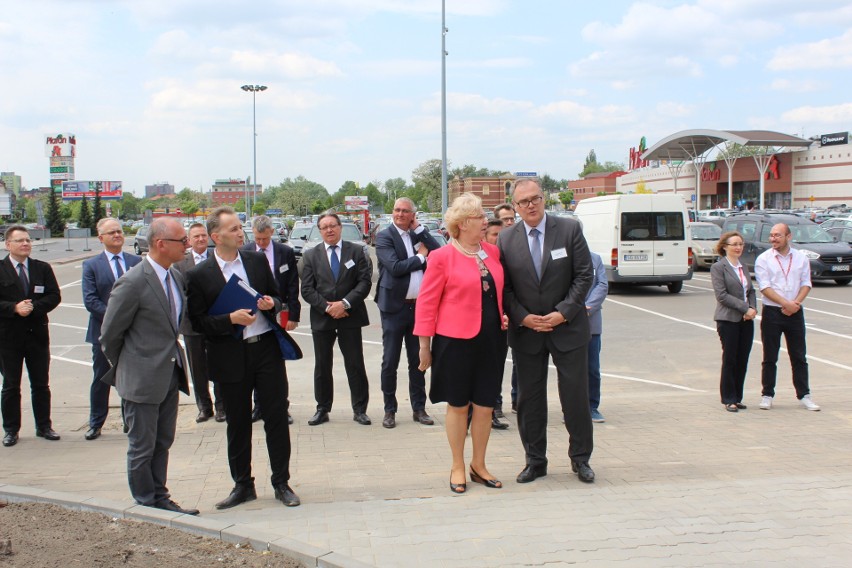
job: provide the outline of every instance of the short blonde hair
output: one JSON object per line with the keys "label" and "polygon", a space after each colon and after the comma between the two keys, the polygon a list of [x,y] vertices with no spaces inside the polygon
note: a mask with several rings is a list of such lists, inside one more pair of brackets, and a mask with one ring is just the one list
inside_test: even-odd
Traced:
{"label": "short blonde hair", "polygon": [[452,238],[458,238],[460,230],[460,225],[465,222],[468,218],[482,214],[482,202],[480,198],[471,193],[464,193],[453,200],[452,204],[445,213],[444,218],[446,229]]}

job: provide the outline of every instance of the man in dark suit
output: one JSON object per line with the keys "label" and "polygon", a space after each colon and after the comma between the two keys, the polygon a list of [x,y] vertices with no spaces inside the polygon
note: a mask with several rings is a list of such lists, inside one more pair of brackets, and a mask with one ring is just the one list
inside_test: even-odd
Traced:
{"label": "man in dark suit", "polygon": [[[264,256],[258,253],[239,250],[243,243],[243,228],[232,207],[218,207],[207,219],[207,230],[217,247],[209,259],[187,271],[189,315],[194,329],[204,336],[208,367],[215,370],[210,379],[218,382],[227,413],[228,461],[235,486],[227,498],[216,504],[216,509],[226,509],[257,498],[251,467],[252,441],[252,391],[256,389],[264,402],[263,419],[275,497],[287,506],[298,506],[301,502],[289,485],[290,436],[285,406],[287,387],[287,377],[278,340],[278,334],[295,354],[292,358],[301,358],[301,352],[286,332],[277,325],[275,317],[281,308],[277,285]],[[210,313],[226,283],[234,274],[262,295],[254,309],[239,309],[220,315]]]}
{"label": "man in dark suit", "polygon": [[569,455],[574,471],[584,483],[594,481],[594,473],[588,463],[593,449],[593,434],[588,392],[587,355],[590,332],[585,300],[594,278],[590,254],[579,223],[574,220],[544,215],[544,195],[536,180],[522,179],[516,183],[513,193],[514,204],[523,221],[501,231],[498,242],[505,273],[504,304],[510,320],[509,341],[518,370],[518,420],[520,436],[526,453],[526,466],[516,479],[520,483],[530,482],[547,474],[546,448],[548,359],[552,358],[557,371],[558,392],[569,435]]}
{"label": "man in dark suit", "polygon": [[364,425],[372,424],[366,413],[369,398],[368,381],[364,361],[361,328],[370,324],[365,302],[371,288],[372,268],[366,252],[361,246],[342,240],[342,227],[339,217],[333,213],[324,213],[316,223],[324,242],[302,254],[302,297],[311,305],[310,316],[315,358],[314,386],[317,411],[307,424],[317,425],[328,421],[333,401],[333,348],[338,338],[350,389],[354,421]]}
{"label": "man in dark suit", "polygon": [[[301,305],[299,301],[299,279],[297,265],[294,252],[289,246],[272,241],[272,236],[275,229],[269,217],[263,215],[255,218],[252,222],[254,243],[247,243],[243,246],[243,250],[259,252],[265,256],[272,272],[278,284],[278,295],[282,303],[282,314],[286,313],[287,319],[285,328],[288,332],[297,328],[300,317]],[[257,390],[254,394],[255,407],[252,413],[252,421],[257,422],[262,416],[262,411],[258,399]],[[288,423],[293,425],[293,420],[288,411]],[[289,400],[285,400],[285,409],[289,409]]]}
{"label": "man in dark suit", "polygon": [[175,218],[160,218],[153,221],[148,231],[149,253],[145,260],[119,278],[112,290],[102,324],[101,344],[112,369],[101,379],[115,387],[121,397],[128,428],[127,472],[131,495],[138,504],[183,514],[198,515],[198,509],[184,509],[174,502],[166,486],[169,452],[175,438],[179,396],[179,390],[189,395],[186,358],[178,339],[180,322],[186,311],[182,277],[171,265],[182,259],[188,242],[184,228]]}
{"label": "man in dark suit", "polygon": [[94,440],[100,436],[102,427],[108,415],[109,407],[110,385],[100,380],[111,368],[102,350],[100,341],[101,327],[113,285],[126,272],[141,261],[141,256],[123,252],[125,240],[124,233],[118,221],[112,218],[103,218],[97,224],[98,240],[103,244],[104,252],[83,262],[82,269],[82,289],[84,305],[89,314],[86,342],[92,343],[93,379],[90,389],[90,405],[89,428],[84,436],[86,440]]}
{"label": "man in dark suit", "polygon": [[[204,422],[215,416],[215,422],[226,422],[226,414],[218,383],[214,383],[215,406],[210,394],[209,379],[209,371],[205,354],[202,335],[194,331],[189,318],[185,318],[181,323],[180,330],[184,338],[189,364],[197,407],[199,412],[196,418],[196,423]],[[189,228],[189,235],[190,249],[183,260],[174,265],[186,281],[186,272],[196,265],[208,259],[208,234],[205,226],[201,223],[193,223]]]}
{"label": "man in dark suit", "polygon": [[376,254],[379,266],[379,276],[375,298],[379,308],[382,324],[383,354],[381,372],[381,386],[384,397],[384,416],[382,424],[385,428],[394,428],[398,405],[396,396],[398,367],[403,343],[405,344],[408,364],[409,392],[414,421],[431,426],[435,421],[425,412],[426,394],[424,373],[419,370],[419,339],[413,335],[415,304],[422,280],[429,252],[440,246],[426,227],[420,225],[416,218],[416,208],[409,198],[396,199],[393,211],[393,224],[376,235]]}
{"label": "man in dark suit", "polygon": [[17,444],[21,422],[21,382],[23,365],[26,361],[30,384],[36,436],[55,441],[61,438],[53,429],[50,416],[51,396],[49,385],[50,352],[49,348],[48,315],[61,301],[60,291],[51,266],[44,262],[31,258],[32,242],[26,228],[20,225],[12,225],[5,232],[5,246],[9,253],[0,263],[0,373],[3,377],[2,392],[0,399],[4,434],[3,445],[9,447]]}

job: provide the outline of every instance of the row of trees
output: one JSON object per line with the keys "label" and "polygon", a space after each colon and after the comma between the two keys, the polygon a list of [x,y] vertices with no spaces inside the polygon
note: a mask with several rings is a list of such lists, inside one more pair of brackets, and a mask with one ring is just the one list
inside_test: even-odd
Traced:
{"label": "row of trees", "polygon": [[[258,197],[252,208],[254,214],[260,214],[271,208],[277,208],[290,215],[303,215],[317,213],[327,209],[343,209],[345,195],[365,195],[373,205],[383,206],[385,211],[391,210],[395,199],[408,196],[422,210],[435,211],[441,208],[441,159],[430,159],[421,164],[411,172],[411,183],[400,177],[372,181],[363,187],[351,180],[345,182],[333,193],[320,184],[300,176],[285,179],[277,185],[268,186]],[[146,209],[179,208],[184,215],[191,216],[212,205],[209,194],[185,187],[174,196],[154,199],[140,198],[126,191],[122,199],[110,202],[112,216],[124,219],[139,219]],[[26,221],[36,221],[36,200],[46,198],[46,219],[52,230],[60,233],[66,222],[76,220],[79,226],[93,228],[105,213],[99,194],[90,202],[86,199],[63,204],[57,196],[22,200]],[[568,179],[556,179],[545,173],[540,178],[543,190],[547,193],[559,193],[559,201],[567,206],[573,198],[573,192],[567,190]],[[506,175],[508,171],[479,167],[469,164],[448,169],[449,178],[493,176]],[[580,177],[599,172],[623,170],[623,164],[612,162],[598,163],[594,150],[590,150]],[[236,209],[245,210],[245,204],[241,199],[236,205]]]}

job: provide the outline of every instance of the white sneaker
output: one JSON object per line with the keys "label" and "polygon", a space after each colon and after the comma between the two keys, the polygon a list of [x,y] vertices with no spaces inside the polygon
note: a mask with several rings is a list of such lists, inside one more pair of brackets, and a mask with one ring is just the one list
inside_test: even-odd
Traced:
{"label": "white sneaker", "polygon": [[773,397],[767,396],[763,396],[759,405],[759,408],[763,410],[767,410],[771,409],[772,405]]}
{"label": "white sneaker", "polygon": [[811,395],[809,394],[803,397],[800,401],[803,407],[810,411],[819,411],[820,407],[811,399]]}

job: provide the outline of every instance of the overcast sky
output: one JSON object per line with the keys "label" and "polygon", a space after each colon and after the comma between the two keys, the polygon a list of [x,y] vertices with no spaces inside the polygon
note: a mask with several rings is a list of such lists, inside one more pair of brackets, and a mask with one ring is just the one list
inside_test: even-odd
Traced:
{"label": "overcast sky", "polygon": [[[4,2],[0,17],[0,170],[17,172],[26,187],[49,185],[48,158],[44,157],[44,135],[69,132],[77,135],[76,179],[120,180],[139,196],[148,183],[167,181],[177,188],[208,189],[216,178],[244,178],[252,173],[252,95],[239,89],[245,83],[269,86],[257,96],[257,174],[264,187],[301,174],[335,192],[347,179],[362,183],[409,175],[422,161],[441,157],[440,0],[268,0],[253,2],[214,0],[31,0]],[[850,129],[852,121],[852,4],[847,0],[731,0],[665,1],[447,0],[448,156],[452,164],[546,173],[556,178],[575,178],[592,147],[601,161],[626,161],[629,148],[646,135],[648,144],[687,128],[766,129],[807,136]]]}

